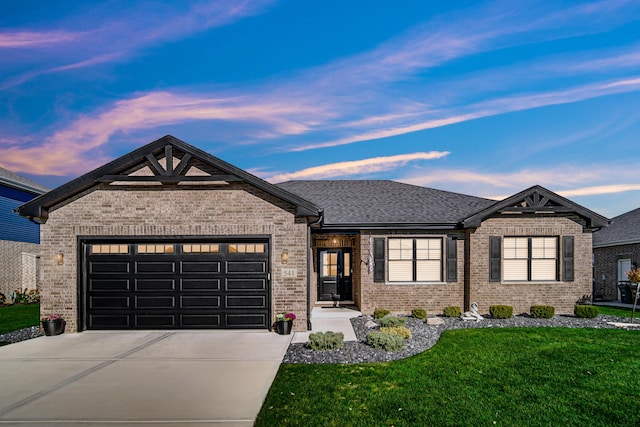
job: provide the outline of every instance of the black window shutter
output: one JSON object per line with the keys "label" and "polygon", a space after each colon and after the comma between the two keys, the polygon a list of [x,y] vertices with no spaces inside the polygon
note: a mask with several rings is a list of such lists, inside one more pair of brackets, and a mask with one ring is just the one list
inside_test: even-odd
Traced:
{"label": "black window shutter", "polygon": [[448,237],[446,241],[446,282],[457,282],[457,240],[453,238]]}
{"label": "black window shutter", "polygon": [[501,281],[501,237],[490,237],[489,240],[490,244],[489,253],[489,281]]}
{"label": "black window shutter", "polygon": [[374,238],[374,264],[375,262],[374,271],[374,282],[384,282],[385,278],[385,238]]}
{"label": "black window shutter", "polygon": [[563,236],[562,240],[563,254],[563,258],[562,262],[563,268],[563,281],[574,281],[574,236]]}

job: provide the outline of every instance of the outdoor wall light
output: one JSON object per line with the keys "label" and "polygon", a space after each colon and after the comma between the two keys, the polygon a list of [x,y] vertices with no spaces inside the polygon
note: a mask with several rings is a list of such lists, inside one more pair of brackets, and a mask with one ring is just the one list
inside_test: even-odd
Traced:
{"label": "outdoor wall light", "polygon": [[288,260],[288,249],[283,249],[282,253],[281,254],[281,263],[283,264],[287,264]]}
{"label": "outdoor wall light", "polygon": [[64,254],[62,253],[56,253],[55,256],[55,260],[57,265],[63,265],[64,263]]}

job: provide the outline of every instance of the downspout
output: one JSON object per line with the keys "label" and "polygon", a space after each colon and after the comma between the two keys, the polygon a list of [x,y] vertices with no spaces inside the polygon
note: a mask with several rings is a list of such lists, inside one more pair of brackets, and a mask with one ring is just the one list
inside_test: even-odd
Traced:
{"label": "downspout", "polygon": [[307,262],[307,330],[312,331],[311,314],[312,310],[311,305],[310,291],[311,283],[311,266],[313,262],[313,251],[311,243],[311,227],[320,223],[323,219],[323,211],[320,211],[319,214],[318,219],[314,221],[308,223],[307,232],[307,247],[309,252]]}
{"label": "downspout", "polygon": [[471,230],[467,229],[465,233],[464,252],[464,267],[463,302],[464,306],[463,311],[467,311],[470,310],[471,298],[471,236]]}

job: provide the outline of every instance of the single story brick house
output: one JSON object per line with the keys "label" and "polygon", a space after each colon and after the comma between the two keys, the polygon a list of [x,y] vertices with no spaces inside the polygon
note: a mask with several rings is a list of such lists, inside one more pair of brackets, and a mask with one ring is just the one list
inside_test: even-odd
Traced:
{"label": "single story brick house", "polygon": [[0,290],[8,299],[12,292],[18,289],[37,289],[39,277],[39,265],[38,261],[40,236],[39,225],[17,215],[14,211],[19,206],[50,190],[27,178],[0,167]]}
{"label": "single story brick house", "polygon": [[628,287],[627,271],[640,265],[640,207],[611,219],[611,225],[594,235],[593,242],[594,274],[594,298],[606,301],[619,301],[630,303],[632,295]]}
{"label": "single story brick house", "polygon": [[173,137],[165,136],[21,206],[18,213],[41,223],[43,278],[41,311],[45,314],[57,313],[66,317],[68,332],[89,329],[206,328],[270,328],[278,312],[293,311],[299,317],[293,328],[303,331],[310,326],[310,312],[315,305],[336,300],[355,305],[368,314],[378,307],[404,313],[419,306],[435,314],[451,304],[465,309],[474,300],[485,313],[491,304],[509,304],[518,312],[527,312],[532,304],[552,304],[558,313],[570,313],[577,301],[590,298],[592,279],[592,232],[607,225],[609,220],[542,187],[531,187],[500,202],[389,181],[296,181],[273,185]]}

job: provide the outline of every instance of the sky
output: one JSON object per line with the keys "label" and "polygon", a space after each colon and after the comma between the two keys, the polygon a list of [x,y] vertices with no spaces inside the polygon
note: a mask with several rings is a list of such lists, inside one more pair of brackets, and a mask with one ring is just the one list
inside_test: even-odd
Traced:
{"label": "sky", "polygon": [[640,207],[640,0],[569,1],[507,1],[259,0],[48,2],[25,0],[0,3],[0,166],[53,188],[165,135],[171,135],[270,182],[306,179],[386,179],[499,200],[538,184],[609,218]]}

